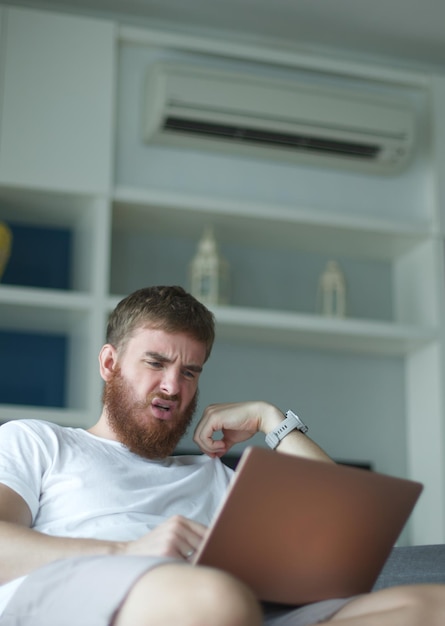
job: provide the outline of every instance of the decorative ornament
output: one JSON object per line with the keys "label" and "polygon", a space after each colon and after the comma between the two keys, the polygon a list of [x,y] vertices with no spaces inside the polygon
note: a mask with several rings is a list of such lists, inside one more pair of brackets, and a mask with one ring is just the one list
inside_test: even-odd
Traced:
{"label": "decorative ornament", "polygon": [[197,252],[191,263],[190,268],[191,294],[207,306],[214,305],[223,305],[228,304],[228,285],[229,269],[227,261],[219,255],[218,246],[211,227],[206,227],[202,237],[199,242]]}
{"label": "decorative ornament", "polygon": [[11,229],[5,223],[0,221],[0,280],[1,280],[10,256],[12,247],[12,240],[13,238]]}
{"label": "decorative ornament", "polygon": [[324,315],[334,317],[343,318],[346,314],[346,281],[338,263],[336,261],[330,260],[327,264],[325,269],[321,276],[319,281],[318,292],[319,312]]}

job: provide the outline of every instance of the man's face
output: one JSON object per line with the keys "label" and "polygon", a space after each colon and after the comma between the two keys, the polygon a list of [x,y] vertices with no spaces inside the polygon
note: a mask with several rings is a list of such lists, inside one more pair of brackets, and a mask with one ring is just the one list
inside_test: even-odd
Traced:
{"label": "man's face", "polygon": [[132,451],[146,458],[163,458],[171,454],[190,423],[196,408],[198,393],[198,382],[205,358],[205,346],[200,342],[184,334],[170,334],[163,331],[149,328],[141,328],[134,333],[122,352],[116,358],[116,362],[105,384],[103,399],[109,425],[117,439]]}

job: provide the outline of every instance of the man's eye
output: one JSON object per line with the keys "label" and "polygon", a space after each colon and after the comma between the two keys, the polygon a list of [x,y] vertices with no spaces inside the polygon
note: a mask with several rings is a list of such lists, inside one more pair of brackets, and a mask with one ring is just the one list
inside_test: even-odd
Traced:
{"label": "man's eye", "polygon": [[151,367],[156,369],[160,369],[162,366],[163,365],[159,362],[153,361],[146,361],[147,364]]}
{"label": "man's eye", "polygon": [[191,379],[191,380],[195,378],[195,372],[194,372],[190,370],[186,370],[184,371],[184,375],[187,379]]}

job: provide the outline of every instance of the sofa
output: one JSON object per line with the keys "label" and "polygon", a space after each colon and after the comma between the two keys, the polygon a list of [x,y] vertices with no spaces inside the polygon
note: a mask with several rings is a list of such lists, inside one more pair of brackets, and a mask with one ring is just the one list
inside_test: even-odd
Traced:
{"label": "sofa", "polygon": [[427,545],[403,547],[394,547],[374,586],[374,590],[377,590],[397,585],[427,583],[445,583],[445,544],[438,545]]}

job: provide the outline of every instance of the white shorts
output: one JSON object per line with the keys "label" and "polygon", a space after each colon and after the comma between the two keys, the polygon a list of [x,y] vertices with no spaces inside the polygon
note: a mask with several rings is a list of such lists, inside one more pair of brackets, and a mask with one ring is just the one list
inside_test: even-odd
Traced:
{"label": "white shorts", "polygon": [[[109,626],[131,588],[143,574],[160,565],[176,561],[172,559],[157,557],[125,556],[96,556],[59,560],[32,572],[20,586],[6,607],[0,619],[0,626]],[[316,603],[299,608],[265,607],[264,626],[307,626],[325,621],[331,617],[351,599],[339,599]]]}

